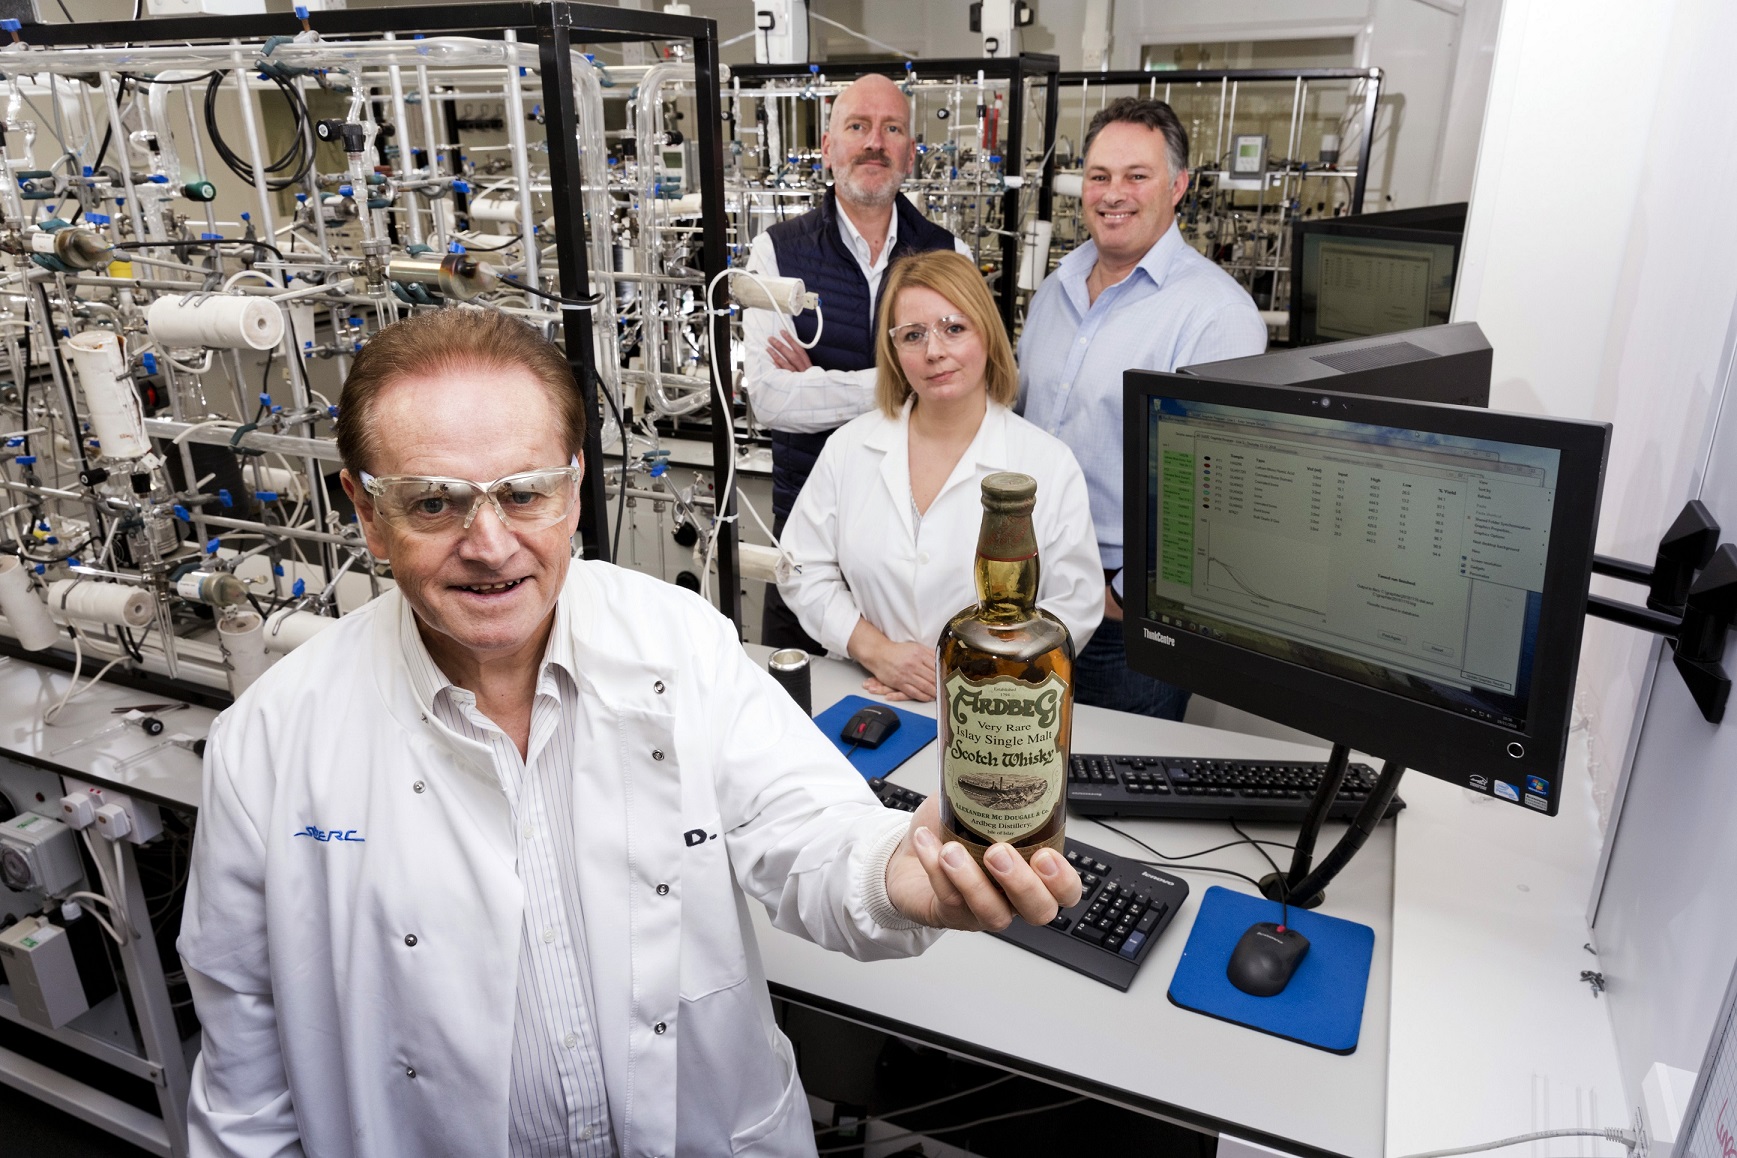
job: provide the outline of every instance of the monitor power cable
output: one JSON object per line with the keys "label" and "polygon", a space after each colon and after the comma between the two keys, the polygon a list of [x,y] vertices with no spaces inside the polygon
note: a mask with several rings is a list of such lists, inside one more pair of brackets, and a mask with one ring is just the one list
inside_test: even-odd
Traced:
{"label": "monitor power cable", "polygon": [[1529,1133],[1497,1141],[1456,1148],[1437,1150],[1404,1156],[1404,1158],[1443,1158],[1492,1150],[1535,1141],[1563,1137],[1598,1137],[1624,1146],[1630,1155],[1634,1154],[1640,1143],[1638,1136],[1632,1131],[1615,1128],[1602,1129],[1577,1128],[1549,1130]]}

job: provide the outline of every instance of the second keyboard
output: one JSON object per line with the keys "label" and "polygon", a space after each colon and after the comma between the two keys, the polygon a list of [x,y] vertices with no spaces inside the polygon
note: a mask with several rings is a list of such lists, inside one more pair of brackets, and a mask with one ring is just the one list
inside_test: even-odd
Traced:
{"label": "second keyboard", "polygon": [[[1122,755],[1075,754],[1071,756],[1067,796],[1069,807],[1082,816],[1292,823],[1300,824],[1327,765],[1322,762],[1247,761]],[[1349,764],[1345,779],[1327,817],[1347,821],[1353,818],[1375,785],[1378,773],[1366,764]],[[1405,806],[1396,796],[1383,816],[1389,819]]]}

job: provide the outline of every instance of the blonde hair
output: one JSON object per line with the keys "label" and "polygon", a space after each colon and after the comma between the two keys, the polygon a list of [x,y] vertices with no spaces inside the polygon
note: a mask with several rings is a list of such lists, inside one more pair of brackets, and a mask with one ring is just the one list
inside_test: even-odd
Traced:
{"label": "blonde hair", "polygon": [[989,292],[973,262],[952,249],[921,252],[897,260],[890,268],[882,285],[876,344],[876,404],[887,417],[897,417],[912,392],[890,334],[894,307],[900,293],[907,288],[927,288],[949,301],[969,322],[982,339],[986,352],[985,383],[989,399],[1010,407],[1018,394],[1018,373],[1014,353]]}

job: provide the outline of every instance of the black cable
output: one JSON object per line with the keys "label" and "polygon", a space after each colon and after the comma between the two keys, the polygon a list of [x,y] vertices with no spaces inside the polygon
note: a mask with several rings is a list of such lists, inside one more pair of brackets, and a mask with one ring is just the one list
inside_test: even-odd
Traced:
{"label": "black cable", "polygon": [[64,0],[57,0],[58,5],[65,16],[68,23],[76,23],[78,22],[71,14],[66,7]]}
{"label": "black cable", "polygon": [[1281,931],[1290,925],[1288,911],[1289,881],[1280,870],[1276,862],[1259,843],[1245,833],[1234,818],[1230,822],[1232,828],[1260,853],[1270,866],[1278,882],[1282,912],[1280,926]]}
{"label": "black cable", "polygon": [[[315,147],[310,115],[299,90],[274,73],[265,73],[277,87],[289,105],[294,123],[294,139],[281,155],[263,166],[267,189],[279,191],[301,184],[315,162]],[[240,178],[251,181],[255,176],[251,164],[243,161],[224,140],[218,128],[217,98],[227,72],[214,72],[206,90],[204,108],[207,132],[214,149],[227,167]],[[277,177],[268,176],[287,172],[287,176]]]}
{"label": "black cable", "polygon": [[601,295],[595,295],[585,298],[570,298],[554,293],[531,287],[509,277],[501,276],[500,282],[541,298],[579,307],[593,307],[600,303]]}
{"label": "black cable", "polygon": [[[877,1139],[876,1142],[889,1142],[913,1137],[946,1134],[999,1121],[1029,1116],[1078,1104],[1088,1100],[1087,1096],[1081,1095],[1057,1102],[979,1118],[947,1126],[911,1130]],[[848,1145],[820,1150],[816,1153],[823,1155],[862,1151],[861,1145]]]}
{"label": "black cable", "polygon": [[523,233],[514,235],[497,246],[487,247],[476,246],[466,243],[465,252],[499,252],[519,243],[523,238]]}
{"label": "black cable", "polygon": [[179,249],[206,246],[230,245],[247,246],[266,250],[272,254],[281,262],[287,263],[287,259],[281,251],[272,244],[258,240],[218,238],[151,241],[126,241],[113,243],[112,248],[129,250],[138,249],[161,248]]}
{"label": "black cable", "polygon": [[[1098,825],[1138,845],[1161,859],[1155,862],[1142,862],[1135,858],[1136,863],[1143,863],[1156,867],[1166,867],[1175,859],[1166,857],[1144,841],[1102,820],[1095,818],[1088,818]],[[1236,877],[1250,884],[1259,890],[1259,882],[1241,872],[1207,866],[1174,865],[1180,871],[1208,872]]]}

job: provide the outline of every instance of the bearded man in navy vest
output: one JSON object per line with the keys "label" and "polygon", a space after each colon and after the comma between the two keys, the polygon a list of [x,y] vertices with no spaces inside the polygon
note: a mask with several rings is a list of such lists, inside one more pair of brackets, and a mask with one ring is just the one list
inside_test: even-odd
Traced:
{"label": "bearded man in navy vest", "polygon": [[[801,278],[808,290],[820,294],[822,320],[811,310],[794,317],[794,338],[773,311],[751,310],[744,316],[745,386],[756,415],[772,436],[774,534],[781,534],[794,501],[831,432],[875,406],[875,320],[881,283],[891,261],[910,253],[952,247],[969,257],[972,252],[949,231],[928,221],[898,190],[915,161],[908,100],[888,77],[871,74],[856,80],[834,99],[821,153],[834,178],[819,206],[801,217],[775,225],[754,239],[746,269],[758,275]],[[767,585],[761,642],[772,647],[798,647],[819,654],[826,649],[806,634],[773,585]]]}

